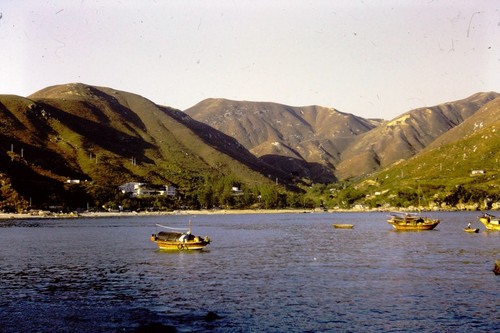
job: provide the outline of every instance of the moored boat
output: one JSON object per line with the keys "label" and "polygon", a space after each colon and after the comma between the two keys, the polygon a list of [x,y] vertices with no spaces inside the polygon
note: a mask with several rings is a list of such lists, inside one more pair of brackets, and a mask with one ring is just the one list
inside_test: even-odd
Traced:
{"label": "moored boat", "polygon": [[500,218],[494,216],[490,214],[484,213],[483,215],[479,216],[479,221],[489,230],[499,230],[500,232]]}
{"label": "moored boat", "polygon": [[[203,250],[211,241],[208,236],[202,237],[191,234],[191,229],[172,228],[160,225],[156,225],[173,231],[161,231],[155,234],[152,234],[150,240],[156,243],[160,250],[173,250],[177,251],[182,250]],[[179,232],[180,229],[184,232]]]}
{"label": "moored boat", "polygon": [[354,225],[350,224],[333,224],[331,225],[335,228],[342,229],[350,229],[354,228]]}
{"label": "moored boat", "polygon": [[438,219],[433,219],[426,217],[413,213],[392,213],[387,221],[388,223],[392,225],[394,229],[401,231],[410,231],[431,230],[435,228],[441,221]]}
{"label": "moored boat", "polygon": [[469,228],[464,228],[464,231],[468,233],[477,233],[479,232],[479,228],[471,228],[467,227]]}

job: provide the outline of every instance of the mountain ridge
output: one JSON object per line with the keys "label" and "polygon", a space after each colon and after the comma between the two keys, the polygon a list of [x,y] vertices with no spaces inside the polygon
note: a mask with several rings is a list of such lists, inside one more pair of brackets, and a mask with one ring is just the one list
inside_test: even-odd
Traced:
{"label": "mountain ridge", "polygon": [[445,132],[458,125],[477,111],[484,104],[500,96],[496,92],[476,93],[467,98],[430,107],[425,107],[411,110],[389,121],[365,119],[330,108],[325,108],[317,106],[293,107],[276,103],[256,102],[242,102],[223,99],[207,99],[184,111],[195,119],[205,123],[233,137],[255,155],[268,163],[284,171],[288,170],[298,178],[309,178],[316,182],[328,182],[366,175],[401,159],[405,159],[415,155]]}
{"label": "mountain ridge", "polygon": [[[342,178],[352,177],[358,174],[368,174],[399,160],[409,158],[415,155],[443,134],[457,126],[480,109],[483,105],[500,96],[500,94],[493,92],[474,94],[467,98],[430,107],[418,108],[407,112],[375,129],[356,142],[347,149],[347,153],[343,157],[343,162],[338,167],[338,171]],[[362,155],[362,159],[355,157]]]}
{"label": "mountain ridge", "polygon": [[330,108],[315,106],[294,107],[271,102],[241,102],[224,99],[207,99],[184,111],[192,117],[233,137],[255,155],[280,169],[290,172],[299,178],[309,178],[315,181],[331,182],[337,180],[330,166],[337,164],[343,148],[347,142],[351,142],[358,135],[375,128],[379,123],[375,120],[368,120]]}

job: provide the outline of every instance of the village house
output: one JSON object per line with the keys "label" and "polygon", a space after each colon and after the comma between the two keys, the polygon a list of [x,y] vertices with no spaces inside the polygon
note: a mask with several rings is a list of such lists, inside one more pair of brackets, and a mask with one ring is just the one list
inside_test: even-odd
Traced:
{"label": "village house", "polygon": [[138,197],[159,196],[176,196],[176,189],[173,185],[157,186],[152,186],[146,183],[136,182],[129,182],[119,186],[119,190],[124,194],[128,194],[132,197]]}
{"label": "village house", "polygon": [[232,187],[232,195],[234,196],[238,196],[243,195],[243,191],[241,190],[237,187]]}

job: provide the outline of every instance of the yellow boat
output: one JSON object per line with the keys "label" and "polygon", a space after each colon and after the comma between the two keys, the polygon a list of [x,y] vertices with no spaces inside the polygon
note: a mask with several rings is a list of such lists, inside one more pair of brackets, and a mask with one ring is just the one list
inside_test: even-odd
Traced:
{"label": "yellow boat", "polygon": [[464,228],[464,231],[468,233],[477,233],[479,232],[479,228],[474,228],[466,227],[468,228]]}
{"label": "yellow boat", "polygon": [[342,229],[350,229],[354,228],[354,225],[350,224],[333,224],[331,225],[335,228]]}
{"label": "yellow boat", "polygon": [[390,224],[398,231],[410,231],[431,230],[435,228],[441,221],[438,219],[433,219],[416,214],[406,213],[393,213],[387,221]]}
{"label": "yellow boat", "polygon": [[185,230],[184,232],[174,231],[161,231],[156,234],[152,234],[150,238],[151,241],[156,243],[160,250],[172,250],[176,251],[187,250],[203,250],[211,241],[208,236],[203,237],[197,236],[191,234],[191,229],[170,228],[162,225],[157,225],[157,226],[168,229],[175,230]]}
{"label": "yellow boat", "polygon": [[482,214],[484,215],[479,216],[479,221],[489,230],[496,230],[500,231],[500,218],[494,216],[486,213]]}

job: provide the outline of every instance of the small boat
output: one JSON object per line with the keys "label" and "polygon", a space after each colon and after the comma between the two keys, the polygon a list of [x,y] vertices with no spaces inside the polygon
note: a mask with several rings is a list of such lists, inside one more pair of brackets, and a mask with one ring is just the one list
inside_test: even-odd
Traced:
{"label": "small boat", "polygon": [[493,270],[495,274],[496,275],[500,275],[500,260],[496,260],[494,267],[494,270]]}
{"label": "small boat", "polygon": [[468,228],[464,228],[464,231],[468,233],[477,233],[479,232],[479,228],[474,228],[466,227]]}
{"label": "small boat", "polygon": [[435,228],[441,221],[438,219],[433,219],[426,217],[413,213],[392,213],[387,221],[390,224],[398,231],[410,231],[431,230]]}
{"label": "small boat", "polygon": [[191,228],[186,229],[182,228],[172,228],[157,224],[157,226],[168,229],[173,231],[161,231],[156,234],[152,234],[150,240],[156,243],[160,250],[173,250],[177,251],[182,250],[203,250],[211,241],[208,236],[203,237],[197,236],[191,234]]}
{"label": "small boat", "polygon": [[350,224],[333,224],[331,225],[335,228],[342,229],[353,229],[354,227],[354,225]]}
{"label": "small boat", "polygon": [[499,230],[500,232],[500,218],[494,216],[486,213],[482,214],[484,215],[479,216],[479,221],[489,230]]}

